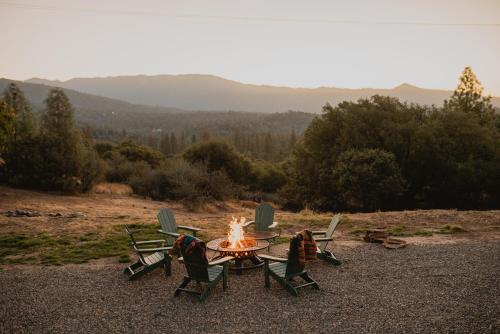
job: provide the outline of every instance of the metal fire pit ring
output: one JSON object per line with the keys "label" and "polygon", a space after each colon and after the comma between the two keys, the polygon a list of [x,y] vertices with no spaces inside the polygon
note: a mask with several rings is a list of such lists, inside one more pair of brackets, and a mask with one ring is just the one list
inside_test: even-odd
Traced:
{"label": "metal fire pit ring", "polygon": [[[247,244],[245,247],[233,248],[226,247],[227,243],[227,238],[218,238],[207,243],[207,248],[219,253],[211,259],[213,260],[227,256],[234,256],[234,264],[231,264],[229,269],[236,272],[237,274],[241,274],[243,270],[251,269],[260,267],[264,264],[263,260],[258,257],[257,251],[267,248],[270,243],[266,240],[257,240],[253,239],[249,240],[245,240]],[[252,265],[245,265],[245,261],[250,260]]]}

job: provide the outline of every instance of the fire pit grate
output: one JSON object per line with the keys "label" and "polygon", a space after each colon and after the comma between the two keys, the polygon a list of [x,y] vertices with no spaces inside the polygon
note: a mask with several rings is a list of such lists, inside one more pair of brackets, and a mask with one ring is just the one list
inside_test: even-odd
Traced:
{"label": "fire pit grate", "polygon": [[[225,238],[220,238],[208,242],[207,247],[209,249],[219,253],[214,259],[227,256],[233,256],[235,259],[235,264],[230,267],[231,270],[234,270],[238,273],[245,269],[250,269],[259,267],[263,265],[263,261],[258,256],[256,252],[269,246],[269,242],[265,240],[245,239],[240,241],[239,245],[236,247],[231,247],[231,243]],[[250,265],[245,265],[244,260],[250,260],[252,264]]]}

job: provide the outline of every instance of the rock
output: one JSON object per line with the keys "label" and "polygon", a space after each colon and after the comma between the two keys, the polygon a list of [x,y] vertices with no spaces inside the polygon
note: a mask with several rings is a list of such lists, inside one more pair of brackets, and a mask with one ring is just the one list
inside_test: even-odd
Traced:
{"label": "rock", "polygon": [[76,212],[78,213],[73,213],[68,215],[68,218],[82,218],[86,216],[82,213],[80,213]]}
{"label": "rock", "polygon": [[10,217],[37,217],[42,215],[37,211],[32,211],[16,209],[15,211],[7,211],[3,213],[5,216]]}

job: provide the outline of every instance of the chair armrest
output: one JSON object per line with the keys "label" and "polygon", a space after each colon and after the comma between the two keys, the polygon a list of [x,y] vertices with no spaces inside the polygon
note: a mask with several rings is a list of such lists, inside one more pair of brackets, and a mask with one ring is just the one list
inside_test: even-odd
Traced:
{"label": "chair armrest", "polygon": [[174,237],[176,238],[180,236],[180,234],[179,233],[171,232],[167,232],[160,229],[161,230],[158,230],[159,233],[169,236]]}
{"label": "chair armrest", "polygon": [[245,227],[255,223],[255,221],[249,221],[245,222],[242,226],[243,227]]}
{"label": "chair armrest", "polygon": [[135,248],[136,251],[140,253],[150,253],[164,251],[168,251],[172,249],[172,247],[159,247],[157,248]]}
{"label": "chair armrest", "polygon": [[314,235],[317,235],[324,234],[322,235],[326,234],[326,230],[322,230],[324,231],[312,231],[313,236]]}
{"label": "chair armrest", "polygon": [[149,244],[158,243],[165,242],[165,240],[150,240],[146,241],[139,241],[135,243],[138,245]]}
{"label": "chair armrest", "polygon": [[208,266],[212,266],[224,264],[224,263],[234,259],[234,257],[230,256],[226,256],[226,257],[213,261],[209,262],[208,265]]}
{"label": "chair armrest", "polygon": [[313,239],[317,242],[332,241],[333,241],[333,238],[315,238]]}
{"label": "chair armrest", "polygon": [[202,229],[188,226],[178,225],[178,229],[182,229],[190,231],[195,231],[193,232],[199,231]]}
{"label": "chair armrest", "polygon": [[258,256],[263,259],[266,260],[277,262],[287,262],[287,259],[277,257],[264,254],[259,254]]}

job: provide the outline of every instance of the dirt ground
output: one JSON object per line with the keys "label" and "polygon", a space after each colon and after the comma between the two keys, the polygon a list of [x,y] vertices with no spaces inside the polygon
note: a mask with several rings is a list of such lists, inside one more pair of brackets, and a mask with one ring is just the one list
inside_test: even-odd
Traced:
{"label": "dirt ground", "polygon": [[[219,286],[203,304],[188,296],[173,297],[173,293],[186,271],[181,264],[174,262],[172,276],[167,278],[158,270],[136,281],[127,281],[122,273],[127,264],[118,264],[115,257],[102,258],[83,264],[48,265],[36,264],[4,264],[0,266],[0,286],[4,287],[0,296],[0,333],[140,333],[228,332],[249,333],[317,333],[498,333],[500,329],[500,306],[498,296],[500,292],[500,211],[418,210],[414,211],[343,214],[341,223],[335,233],[335,242],[329,247],[343,263],[338,267],[318,260],[308,266],[311,276],[317,280],[322,289],[302,291],[299,298],[292,297],[273,280],[270,291],[263,287],[263,272],[261,268],[230,276],[229,290],[223,292]],[[13,234],[66,236],[90,233],[120,233],[122,224],[157,225],[156,214],[161,207],[170,207],[174,212],[179,223],[203,228],[203,237],[208,239],[225,235],[231,216],[252,218],[257,204],[246,201],[217,203],[191,211],[179,203],[153,201],[132,196],[126,186],[104,184],[85,195],[72,196],[0,187],[0,237]],[[327,226],[334,213],[317,214],[306,210],[295,214],[278,210],[275,217],[285,236],[306,227],[316,229]],[[389,251],[378,244],[368,244],[361,241],[360,233],[368,228],[383,228],[408,242],[408,247]],[[37,217],[11,217],[8,212],[17,210],[36,211]],[[271,254],[285,256],[287,244],[272,246]]]}
{"label": "dirt ground", "polygon": [[[153,201],[130,195],[130,190],[125,186],[113,184],[98,185],[91,193],[73,196],[0,187],[0,233],[21,233],[34,234],[43,233],[54,235],[80,234],[94,231],[101,232],[108,230],[117,225],[130,224],[157,224],[156,215],[160,207],[168,207],[174,211],[178,224],[195,226],[203,229],[205,238],[221,237],[227,233],[227,227],[232,216],[253,219],[256,203],[247,201],[235,201],[211,204],[194,211],[187,209],[181,203]],[[343,220],[336,232],[336,241],[344,241],[361,240],[356,232],[368,228],[380,228],[393,229],[398,235],[416,243],[444,243],[470,239],[487,240],[500,240],[500,211],[417,210],[409,211],[343,214]],[[285,236],[306,227],[315,229],[327,226],[334,213],[314,213],[306,210],[299,213],[286,212],[277,210],[275,218],[280,224],[282,232]],[[37,211],[42,216],[36,217],[8,217],[4,212],[17,210]],[[465,233],[439,233],[446,226],[457,227]],[[422,231],[439,231],[430,235],[418,236]]]}

